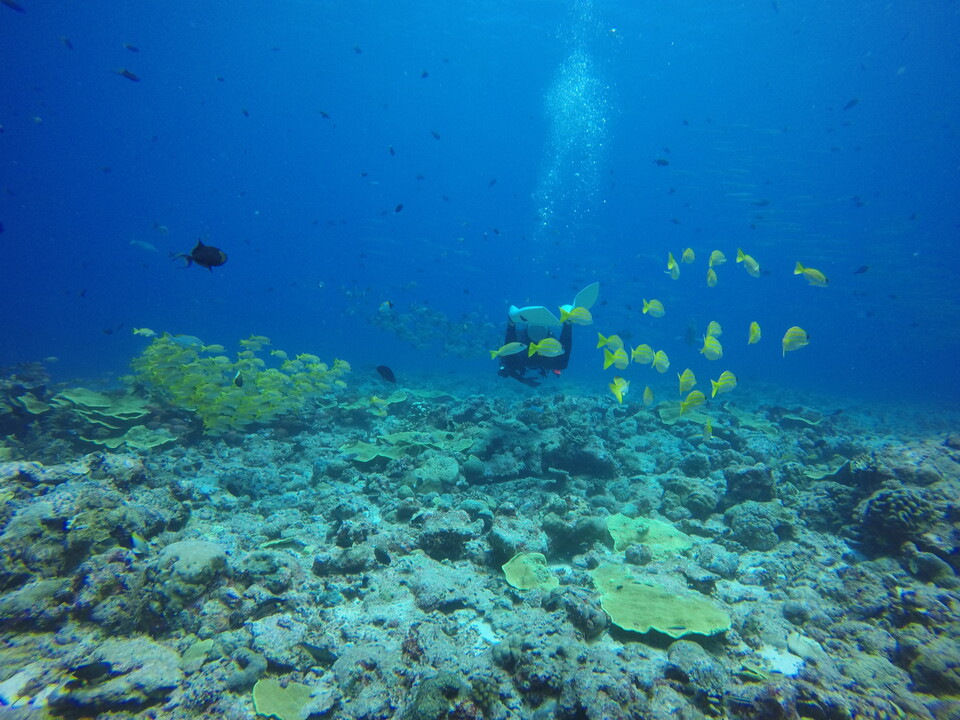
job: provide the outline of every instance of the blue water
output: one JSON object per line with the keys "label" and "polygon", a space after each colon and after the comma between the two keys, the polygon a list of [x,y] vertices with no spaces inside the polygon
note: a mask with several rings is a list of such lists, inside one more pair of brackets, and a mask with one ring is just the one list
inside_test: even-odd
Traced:
{"label": "blue water", "polygon": [[[819,2],[391,2],[162,3],[21,1],[24,13],[0,5],[0,79],[1,365],[49,358],[56,378],[112,381],[148,341],[131,334],[134,327],[189,334],[230,347],[253,332],[271,337],[278,348],[347,359],[364,375],[383,362],[402,375],[438,373],[468,388],[495,373],[486,351],[498,346],[508,305],[560,305],[591,281],[603,286],[593,328],[578,328],[568,378],[606,393],[594,332],[617,332],[670,353],[672,370],[661,378],[640,367],[624,371],[640,384],[672,384],[683,366],[713,377],[728,368],[744,379],[805,392],[950,404],[960,399],[960,344],[958,126],[960,103],[960,19],[953,3]],[[683,339],[689,326],[698,335],[712,318],[723,323],[725,358],[709,364]],[[230,255],[223,268],[181,268],[168,255],[189,251],[201,235]],[[376,322],[383,301],[393,302],[391,322],[432,339],[417,349]],[[779,339],[792,324],[809,331],[810,345],[783,358]],[[698,255],[675,282],[665,273],[667,254],[687,247]],[[817,289],[791,273],[796,260],[826,272],[831,286]],[[705,288],[706,258],[714,248],[727,253],[716,289]],[[754,279],[733,262],[738,246],[758,259],[766,274]],[[662,299],[668,314],[657,321],[639,313],[643,297]],[[760,345],[746,347],[747,325],[754,319],[764,328]],[[438,334],[475,353],[447,354]],[[141,78],[135,83],[115,73],[124,67]]]}

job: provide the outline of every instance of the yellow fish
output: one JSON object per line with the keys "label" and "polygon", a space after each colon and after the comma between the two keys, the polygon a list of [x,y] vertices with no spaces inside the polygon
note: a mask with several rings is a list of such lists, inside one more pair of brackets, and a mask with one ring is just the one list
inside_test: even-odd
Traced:
{"label": "yellow fish", "polygon": [[550,337],[546,337],[538,343],[531,342],[528,347],[528,357],[537,354],[546,357],[556,357],[564,354],[564,350],[561,344],[557,339]]}
{"label": "yellow fish", "polygon": [[668,263],[666,273],[670,274],[671,278],[675,280],[679,278],[680,270],[679,266],[674,257],[672,253],[668,253]]}
{"label": "yellow fish", "polygon": [[591,312],[586,307],[578,306],[568,311],[561,307],[560,310],[560,318],[561,322],[565,322],[569,321],[573,324],[586,325],[592,324],[593,320]]}
{"label": "yellow fish", "polygon": [[706,279],[706,283],[708,287],[715,287],[717,284],[717,277],[716,273],[713,268],[709,268],[707,272]]}
{"label": "yellow fish", "polygon": [[713,432],[712,423],[710,418],[708,418],[704,426],[703,431],[703,440],[708,441],[712,438]]}
{"label": "yellow fish", "polygon": [[694,390],[688,394],[685,400],[680,403],[680,415],[682,416],[686,410],[701,405],[705,402],[705,395],[700,391]]}
{"label": "yellow fish", "polygon": [[667,354],[661,350],[657,350],[654,356],[652,367],[661,373],[665,373],[669,367],[670,363]]}
{"label": "yellow fish", "polygon": [[728,392],[736,388],[737,384],[737,378],[731,371],[723,371],[718,380],[711,380],[712,392],[711,397],[716,397],[716,395]]}
{"label": "yellow fish", "polygon": [[629,358],[625,350],[621,347],[612,352],[608,349],[604,349],[604,369],[608,369],[612,365],[621,370],[626,368],[629,363]]}
{"label": "yellow fish", "polygon": [[711,252],[708,264],[711,269],[722,264],[726,262],[726,258],[723,252],[719,250],[715,250]]}
{"label": "yellow fish", "polygon": [[721,358],[723,354],[723,349],[721,344],[717,338],[707,334],[704,338],[703,346],[700,351],[708,360],[716,360]]}
{"label": "yellow fish", "polygon": [[679,383],[679,392],[681,394],[693,388],[696,384],[696,378],[694,373],[688,368],[678,375]]}
{"label": "yellow fish", "polygon": [[146,337],[156,337],[157,333],[151,329],[147,328],[133,328],[133,334],[136,335]]}
{"label": "yellow fish", "polygon": [[212,353],[221,353],[225,352],[225,347],[220,344],[215,344],[213,345],[206,345],[201,348],[201,352]]}
{"label": "yellow fish", "polygon": [[827,287],[829,281],[821,271],[811,268],[805,267],[798,261],[795,266],[794,275],[802,275],[808,280],[809,284],[819,287]]}
{"label": "yellow fish", "polygon": [[681,263],[693,263],[695,259],[695,253],[691,248],[687,248],[682,252]]}
{"label": "yellow fish", "polygon": [[619,335],[614,334],[607,337],[598,332],[598,338],[597,349],[606,346],[614,350],[625,346]]}
{"label": "yellow fish", "polygon": [[644,298],[643,303],[643,308],[642,312],[645,314],[650,314],[652,317],[659,318],[663,317],[665,313],[665,309],[661,301],[654,299],[648,301]]}
{"label": "yellow fish", "polygon": [[722,335],[722,328],[720,324],[716,321],[710,321],[708,325],[706,333],[708,336],[719,337]]}
{"label": "yellow fish", "polygon": [[746,270],[752,277],[760,277],[760,264],[751,256],[746,254],[738,247],[736,263],[743,263]]}
{"label": "yellow fish", "polygon": [[793,326],[787,330],[782,340],[783,352],[783,357],[789,351],[793,351],[805,346],[809,343],[809,338],[807,333],[801,327]]}
{"label": "yellow fish", "polygon": [[645,365],[650,364],[653,362],[655,354],[652,348],[646,344],[641,344],[632,350],[631,356],[634,363]]}
{"label": "yellow fish", "polygon": [[630,382],[619,376],[615,376],[613,382],[608,384],[609,389],[616,398],[622,405],[624,395],[628,393]]}
{"label": "yellow fish", "polygon": [[507,356],[519,353],[528,348],[525,343],[515,342],[511,342],[502,346],[496,350],[489,350],[491,359],[499,357]]}
{"label": "yellow fish", "polygon": [[759,324],[755,321],[750,323],[749,329],[748,344],[754,344],[758,342],[761,338],[761,330]]}
{"label": "yellow fish", "polygon": [[652,406],[654,402],[654,394],[650,387],[646,385],[643,395],[643,404],[648,407]]}

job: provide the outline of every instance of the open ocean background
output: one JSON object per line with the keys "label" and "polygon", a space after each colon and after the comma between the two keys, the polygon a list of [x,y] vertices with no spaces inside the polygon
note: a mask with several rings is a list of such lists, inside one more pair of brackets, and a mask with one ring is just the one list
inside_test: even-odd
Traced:
{"label": "open ocean background", "polygon": [[[960,140],[960,7],[948,2],[315,2],[167,2],[18,0],[24,12],[0,5],[0,247],[0,365],[57,357],[51,369],[57,379],[114,382],[149,341],[131,334],[134,327],[188,334],[232,348],[251,333],[268,335],[279,349],[347,359],[359,374],[388,363],[401,379],[415,375],[470,389],[497,379],[487,351],[500,345],[508,305],[568,303],[585,284],[602,283],[593,328],[577,328],[568,379],[606,393],[594,330],[668,351],[672,370],[662,377],[630,367],[627,378],[672,387],[684,366],[709,376],[731,368],[741,382],[842,397],[955,406],[960,398],[960,250]],[[179,269],[168,253],[188,252],[206,234],[230,256],[224,267]],[[709,365],[684,339],[713,319],[723,323],[725,358]],[[782,359],[780,338],[792,324],[809,331],[810,345]],[[690,246],[698,255],[675,282],[664,273],[667,255]],[[831,286],[817,289],[791,273],[796,260],[827,273]],[[713,248],[728,255],[715,289],[705,287],[706,259]],[[738,246],[758,259],[766,274],[756,280],[733,262]],[[668,314],[658,321],[640,314],[643,297],[662,299]],[[756,319],[764,330],[759,346],[746,347],[747,325]],[[416,348],[390,329],[425,339]],[[135,83],[115,73],[123,67],[139,76]],[[378,308],[393,302],[387,322]]]}

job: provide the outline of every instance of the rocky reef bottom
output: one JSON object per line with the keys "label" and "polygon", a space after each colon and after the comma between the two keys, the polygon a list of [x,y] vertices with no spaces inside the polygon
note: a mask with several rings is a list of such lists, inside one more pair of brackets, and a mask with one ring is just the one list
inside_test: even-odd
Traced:
{"label": "rocky reef bottom", "polygon": [[299,425],[149,448],[138,453],[72,452],[61,438],[48,438],[58,456],[12,457],[0,465],[0,697],[4,718],[320,718],[434,720],[445,718],[693,719],[707,718],[960,718],[960,506],[960,418],[862,408],[827,413],[745,394],[712,414],[712,435],[695,418],[574,394],[455,397],[411,392],[375,413],[332,408]]}

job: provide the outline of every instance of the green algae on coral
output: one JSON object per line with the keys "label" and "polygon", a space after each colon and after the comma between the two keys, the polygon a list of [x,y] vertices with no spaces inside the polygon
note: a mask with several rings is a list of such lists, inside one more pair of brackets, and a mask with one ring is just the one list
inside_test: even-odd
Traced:
{"label": "green algae on coral", "polygon": [[281,720],[300,720],[302,712],[311,698],[312,689],[306,685],[294,682],[290,682],[284,687],[279,680],[271,678],[261,678],[254,686],[252,694],[256,714],[268,717],[275,717]]}
{"label": "green algae on coral", "polygon": [[642,544],[651,548],[655,555],[671,553],[683,553],[694,547],[691,538],[670,524],[656,519],[630,518],[619,513],[607,518],[607,528],[614,542],[614,549],[620,553],[632,544]]}
{"label": "green algae on coral", "polygon": [[551,590],[559,586],[559,581],[549,569],[544,555],[540,553],[526,553],[522,552],[517,554],[501,567],[507,581],[512,587],[522,590],[538,589],[545,590]]}
{"label": "green algae on coral", "polygon": [[13,399],[13,400],[31,414],[38,415],[48,412],[52,409],[51,405],[38,399],[33,393],[28,392]]}
{"label": "green algae on coral", "polygon": [[731,629],[731,620],[726,611],[708,600],[692,596],[680,596],[650,584],[638,582],[621,566],[608,564],[600,566],[591,572],[595,586],[601,597],[601,606],[614,624],[623,629],[643,633],[654,630],[674,638],[679,638],[689,635],[713,635]]}
{"label": "green algae on coral", "polygon": [[396,459],[405,455],[416,455],[428,448],[450,453],[459,453],[470,449],[475,441],[470,438],[439,430],[427,430],[425,431],[404,431],[382,435],[376,438],[374,444],[358,440],[352,441],[339,447],[340,451],[348,455],[350,459],[365,463],[380,457]]}

